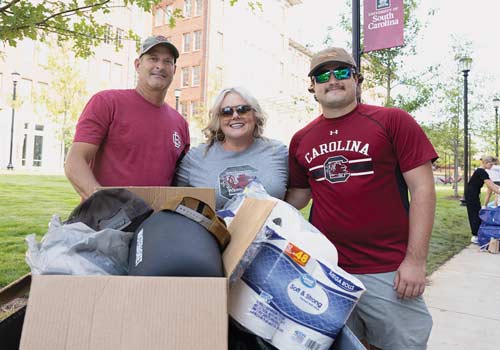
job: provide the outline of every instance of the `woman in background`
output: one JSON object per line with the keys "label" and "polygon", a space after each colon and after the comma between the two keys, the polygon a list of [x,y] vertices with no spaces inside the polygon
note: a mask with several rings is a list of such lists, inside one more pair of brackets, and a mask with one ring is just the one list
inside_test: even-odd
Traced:
{"label": "woman in background", "polygon": [[484,184],[486,185],[488,189],[497,194],[500,194],[500,187],[494,184],[486,171],[492,168],[492,166],[496,163],[497,159],[491,156],[481,157],[481,166],[476,169],[470,179],[467,185],[467,190],[465,195],[468,217],[472,235],[471,240],[472,243],[477,244],[478,240],[477,236],[481,221],[479,217],[479,212],[481,208],[480,197],[480,191]]}

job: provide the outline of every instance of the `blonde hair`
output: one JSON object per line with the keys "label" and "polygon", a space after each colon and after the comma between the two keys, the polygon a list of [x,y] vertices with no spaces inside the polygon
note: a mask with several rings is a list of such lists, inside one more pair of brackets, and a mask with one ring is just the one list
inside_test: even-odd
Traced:
{"label": "blonde hair", "polygon": [[486,163],[497,163],[498,161],[499,160],[495,157],[491,156],[482,156],[480,160]]}
{"label": "blonde hair", "polygon": [[233,93],[238,95],[247,102],[246,103],[252,107],[254,114],[256,123],[253,135],[256,138],[263,138],[264,127],[266,120],[266,116],[256,98],[251,95],[248,91],[241,87],[233,87],[229,88],[223,89],[216,98],[214,103],[209,112],[209,120],[207,126],[202,130],[206,138],[207,144],[207,150],[217,141],[221,142],[225,140],[225,136],[222,131],[220,125],[220,111],[223,100],[228,94]]}

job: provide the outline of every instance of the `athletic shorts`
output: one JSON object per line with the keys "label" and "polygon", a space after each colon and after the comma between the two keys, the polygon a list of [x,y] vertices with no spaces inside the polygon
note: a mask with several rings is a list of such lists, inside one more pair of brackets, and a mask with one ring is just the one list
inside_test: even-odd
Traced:
{"label": "athletic shorts", "polygon": [[353,274],[362,281],[367,290],[362,296],[347,322],[347,324],[359,339],[368,341],[368,343],[384,350],[423,350],[427,348],[427,343],[432,327],[433,322],[422,296],[412,299],[399,299],[393,287],[395,272],[374,274]]}

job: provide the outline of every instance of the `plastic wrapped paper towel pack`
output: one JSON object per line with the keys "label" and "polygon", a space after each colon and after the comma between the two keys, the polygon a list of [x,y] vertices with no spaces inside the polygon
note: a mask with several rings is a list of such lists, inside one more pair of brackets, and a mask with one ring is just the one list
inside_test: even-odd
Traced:
{"label": "plastic wrapped paper towel pack", "polygon": [[267,195],[260,184],[251,183],[243,195],[228,203],[219,214],[226,217],[230,221],[246,196],[275,200],[277,203],[256,239],[247,251],[239,266],[230,278],[229,315],[247,329],[261,337],[277,348],[291,350],[305,350],[310,349],[325,350],[330,348],[365,289],[360,281],[337,266],[337,250],[330,241],[302,217],[301,213],[288,204]]}

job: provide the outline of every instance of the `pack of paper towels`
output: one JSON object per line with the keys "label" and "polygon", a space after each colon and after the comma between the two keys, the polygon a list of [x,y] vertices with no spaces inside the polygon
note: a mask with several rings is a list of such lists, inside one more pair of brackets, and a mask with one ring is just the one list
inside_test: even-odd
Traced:
{"label": "pack of paper towels", "polygon": [[277,204],[269,216],[256,240],[248,250],[237,271],[231,278],[229,301],[229,315],[244,327],[267,341],[278,349],[287,350],[326,350],[330,348],[365,289],[360,281],[337,266],[337,251],[333,244],[315,228],[305,220],[298,211],[285,202],[277,200]]}

